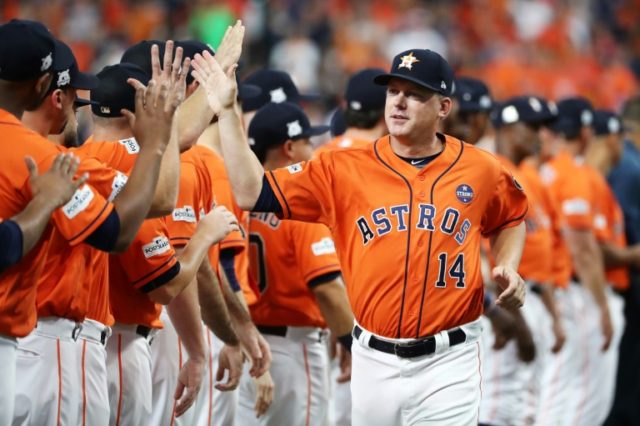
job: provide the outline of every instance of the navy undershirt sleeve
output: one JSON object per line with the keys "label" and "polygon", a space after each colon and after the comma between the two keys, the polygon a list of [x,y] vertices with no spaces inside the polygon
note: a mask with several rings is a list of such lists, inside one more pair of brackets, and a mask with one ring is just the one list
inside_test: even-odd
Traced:
{"label": "navy undershirt sleeve", "polygon": [[0,223],[0,241],[3,241],[0,245],[0,272],[1,272],[16,263],[22,258],[23,252],[23,236],[22,231],[16,222],[9,220]]}
{"label": "navy undershirt sleeve", "polygon": [[340,271],[334,271],[336,272],[331,272],[324,274],[321,275],[314,278],[308,282],[308,286],[311,288],[333,281],[339,277],[340,277],[341,273]]}
{"label": "navy undershirt sleeve", "polygon": [[110,252],[115,248],[120,231],[120,220],[115,208],[105,220],[84,242],[99,250],[106,252]]}
{"label": "navy undershirt sleeve", "polygon": [[270,212],[278,214],[282,212],[282,208],[270,184],[265,175],[263,178],[262,188],[259,197],[254,206],[251,210],[255,212]]}
{"label": "navy undershirt sleeve", "polygon": [[156,289],[161,287],[170,281],[178,275],[180,271],[181,267],[180,263],[176,261],[176,264],[159,276],[144,285],[139,290],[144,293],[148,293]]}
{"label": "navy undershirt sleeve", "polygon": [[226,276],[229,282],[231,289],[235,292],[241,291],[241,287],[238,281],[235,270],[235,249],[227,249],[221,250],[220,257],[220,261]]}

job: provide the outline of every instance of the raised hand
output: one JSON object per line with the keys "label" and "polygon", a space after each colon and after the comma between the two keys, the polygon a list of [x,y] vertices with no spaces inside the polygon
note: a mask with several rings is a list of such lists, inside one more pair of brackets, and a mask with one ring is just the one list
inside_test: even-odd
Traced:
{"label": "raised hand", "polygon": [[233,65],[237,64],[242,52],[242,45],[244,37],[245,29],[240,20],[237,20],[234,26],[229,26],[216,52],[215,56],[223,71],[227,72]]}
{"label": "raised hand", "polygon": [[217,206],[210,212],[199,222],[198,227],[206,230],[205,234],[210,238],[211,244],[214,244],[220,241],[230,233],[234,231],[239,231],[239,226],[237,218],[227,209],[223,206]]}
{"label": "raised hand", "polygon": [[58,208],[68,202],[79,187],[80,188],[90,176],[86,173],[76,179],[74,177],[79,165],[79,159],[70,153],[65,154],[58,154],[54,160],[49,170],[40,176],[36,164],[32,157],[25,157],[25,162],[29,171],[30,179],[30,185],[33,196],[40,198],[50,204],[52,209]]}
{"label": "raised hand", "polygon": [[156,81],[157,84],[166,86],[169,94],[170,104],[174,102],[180,103],[185,100],[186,92],[186,78],[190,65],[190,58],[183,58],[183,49],[180,47],[176,48],[175,57],[173,53],[174,47],[174,42],[170,40],[165,43],[165,50],[162,65],[159,56],[159,50],[158,46],[154,44],[151,49],[152,80]]}
{"label": "raised hand", "polygon": [[205,51],[202,55],[196,54],[192,62],[193,70],[192,75],[204,89],[206,93],[208,103],[214,114],[218,115],[223,110],[232,109],[237,99],[237,83],[235,77],[235,71],[238,64],[233,64],[225,73],[218,62],[209,52]]}

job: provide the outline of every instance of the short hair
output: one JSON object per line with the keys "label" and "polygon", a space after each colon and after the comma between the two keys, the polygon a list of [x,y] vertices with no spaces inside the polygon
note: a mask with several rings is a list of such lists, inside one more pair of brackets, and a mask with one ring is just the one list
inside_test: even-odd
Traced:
{"label": "short hair", "polygon": [[347,128],[373,129],[378,124],[383,117],[384,113],[384,109],[365,111],[357,111],[347,107],[344,111],[344,117]]}
{"label": "short hair", "polygon": [[632,123],[639,127],[640,127],[640,96],[636,96],[627,100],[624,104],[622,111],[621,117],[624,123],[627,124]]}

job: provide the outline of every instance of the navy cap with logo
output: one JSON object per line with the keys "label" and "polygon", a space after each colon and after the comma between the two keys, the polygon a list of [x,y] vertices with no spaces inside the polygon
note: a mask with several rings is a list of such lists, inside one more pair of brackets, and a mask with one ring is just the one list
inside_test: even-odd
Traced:
{"label": "navy cap with logo", "polygon": [[453,89],[454,72],[448,63],[442,56],[435,52],[427,49],[411,49],[403,52],[395,56],[390,69],[389,73],[381,74],[375,77],[374,82],[381,85],[387,85],[392,78],[398,78],[407,80],[445,96],[451,96]]}
{"label": "navy cap with logo", "polygon": [[618,134],[622,134],[624,131],[622,121],[618,115],[611,111],[605,110],[595,110],[593,114],[593,127],[595,135],[600,136]]}
{"label": "navy cap with logo", "polygon": [[159,51],[159,57],[161,62],[164,55],[165,47],[165,42],[158,40],[144,40],[133,45],[126,49],[121,58],[120,63],[128,63],[136,65],[142,69],[143,71],[151,76],[152,72],[151,59],[151,49],[154,44],[158,45]]}
{"label": "navy cap with logo", "polygon": [[0,26],[0,79],[10,81],[23,81],[37,78],[52,69],[55,55],[55,39],[47,29],[40,22],[14,19]]}
{"label": "navy cap with logo", "polygon": [[306,101],[314,101],[320,98],[318,95],[300,94],[290,75],[283,71],[262,69],[248,76],[243,83],[257,86],[263,91],[260,95],[251,99],[244,101],[242,106],[244,112],[256,111],[269,102],[276,103],[288,102],[300,103]]}
{"label": "navy cap with logo", "polygon": [[493,106],[493,102],[488,88],[486,84],[480,80],[468,77],[459,77],[455,79],[453,97],[458,101],[459,107],[459,111],[463,113],[490,112]]}
{"label": "navy cap with logo", "polygon": [[282,145],[288,140],[297,140],[319,135],[325,133],[329,130],[329,126],[311,126],[309,119],[301,108],[297,105],[291,102],[284,102],[282,103],[268,103],[260,109],[258,111],[250,123],[248,131],[249,141],[251,148],[255,151],[262,151],[272,146]]}
{"label": "navy cap with logo", "polygon": [[584,127],[591,127],[593,124],[593,109],[592,105],[587,99],[580,97],[574,97],[561,100],[557,103],[558,115],[557,119],[551,124],[550,128],[557,133],[562,133],[568,139],[575,139],[579,134],[580,130]]}
{"label": "navy cap with logo", "polygon": [[346,108],[353,111],[360,111],[364,112],[371,111],[383,110],[385,106],[386,96],[386,89],[383,87],[374,83],[373,80],[377,75],[384,73],[384,70],[377,68],[368,68],[357,72],[351,76],[347,84],[345,95]]}
{"label": "navy cap with logo", "polygon": [[103,117],[121,117],[121,109],[126,109],[135,113],[135,89],[127,83],[127,79],[132,78],[139,80],[142,84],[147,84],[150,78],[147,73],[138,66],[134,64],[124,63],[107,66],[96,75],[100,83],[97,88],[91,90],[91,100],[97,103],[91,105],[92,114]]}
{"label": "navy cap with logo", "polygon": [[549,107],[547,101],[541,98],[532,96],[517,96],[509,99],[496,106],[495,113],[492,113],[492,122],[494,127],[498,128],[520,122],[533,125],[543,125],[552,122],[555,118],[555,116]]}
{"label": "navy cap with logo", "polygon": [[56,59],[53,67],[54,75],[53,83],[57,88],[61,88],[69,86],[76,89],[89,90],[98,86],[98,79],[93,75],[80,72],[76,59],[70,47],[61,41],[55,39],[56,49]]}

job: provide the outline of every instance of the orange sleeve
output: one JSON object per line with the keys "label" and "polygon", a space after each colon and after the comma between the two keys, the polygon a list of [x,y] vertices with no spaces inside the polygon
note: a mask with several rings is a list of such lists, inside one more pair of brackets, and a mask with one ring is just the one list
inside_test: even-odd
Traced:
{"label": "orange sleeve", "polygon": [[171,244],[177,246],[185,246],[197,229],[197,216],[201,206],[199,200],[197,182],[197,174],[194,166],[190,163],[182,162],[180,173],[180,184],[177,203],[171,215],[166,216],[166,222]]}
{"label": "orange sleeve", "polygon": [[525,193],[520,185],[509,171],[505,167],[500,166],[499,174],[494,191],[485,210],[482,220],[482,235],[487,236],[506,228],[516,226],[522,222],[528,210],[528,202]]}
{"label": "orange sleeve", "polygon": [[554,185],[555,191],[553,191],[557,200],[561,222],[564,225],[574,229],[593,229],[593,210],[592,199],[591,180],[586,174],[584,170],[576,169],[572,170],[573,175],[562,180],[562,184]]}
{"label": "orange sleeve", "polygon": [[[236,202],[231,190],[230,183],[226,178],[219,177],[213,181],[214,204],[226,207],[230,212],[234,213],[239,221],[243,220],[239,217],[242,212]],[[220,250],[231,249],[235,249],[237,253],[245,249],[246,243],[246,232],[242,231],[235,231],[227,235],[220,243]]]}
{"label": "orange sleeve", "polygon": [[333,169],[332,158],[336,151],[329,151],[310,161],[296,164],[287,167],[266,172],[265,175],[272,189],[282,208],[281,218],[323,223],[331,228],[335,223],[335,213]]}
{"label": "orange sleeve", "polygon": [[127,251],[117,256],[119,263],[129,282],[135,288],[145,292],[151,291],[156,287],[146,288],[147,285],[173,267],[177,262],[176,254],[169,241],[167,234],[167,229],[163,219],[150,219],[144,221],[134,240],[127,250]]}
{"label": "orange sleeve", "polygon": [[340,267],[335,248],[335,246],[328,228],[321,224],[315,224],[299,222],[290,228],[290,239],[291,243],[295,249],[296,263],[306,283],[308,283],[314,279],[325,274],[340,271]]}

